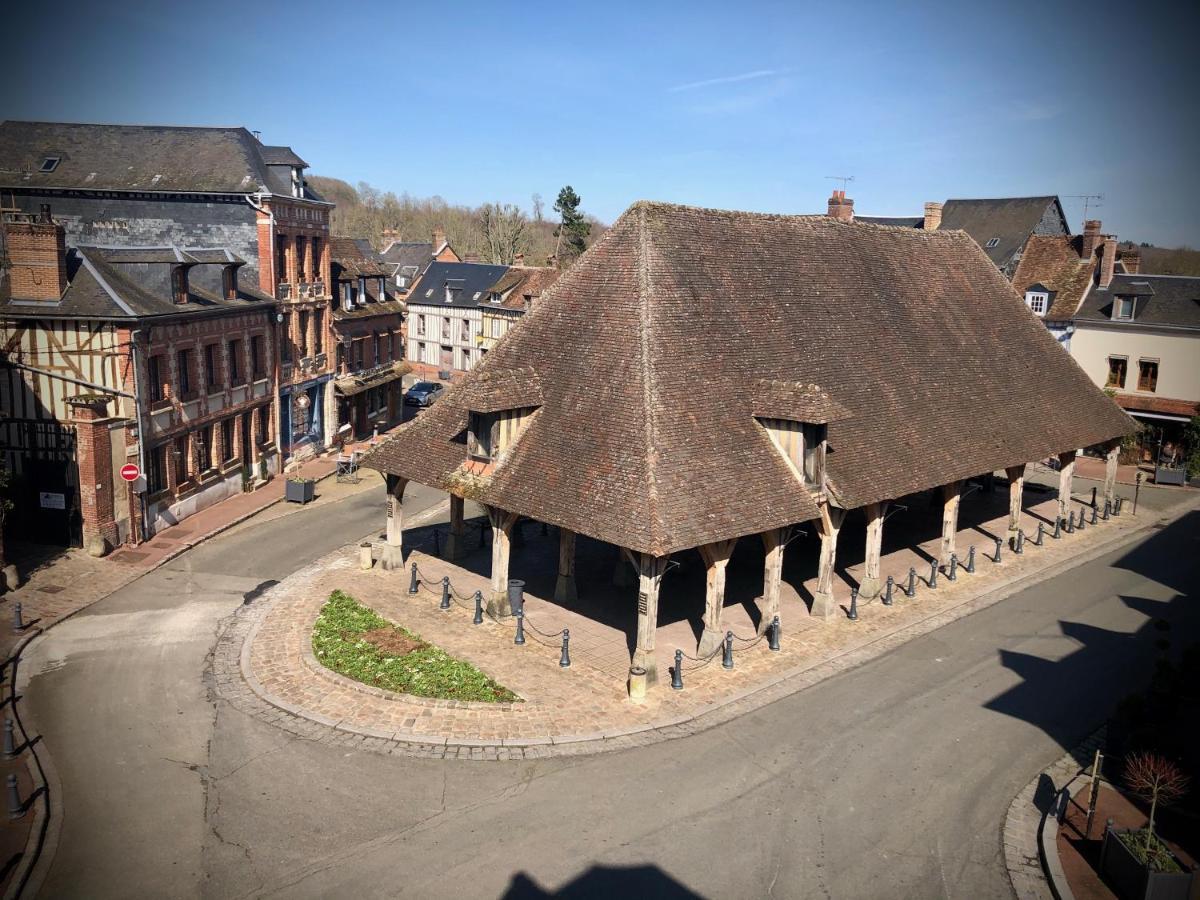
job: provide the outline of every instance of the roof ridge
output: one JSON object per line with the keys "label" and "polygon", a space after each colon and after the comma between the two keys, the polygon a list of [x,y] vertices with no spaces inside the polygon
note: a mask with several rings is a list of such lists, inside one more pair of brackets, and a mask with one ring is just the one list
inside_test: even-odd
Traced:
{"label": "roof ridge", "polygon": [[651,545],[658,548],[664,545],[659,519],[660,505],[657,487],[656,433],[657,425],[656,417],[657,401],[651,370],[652,355],[651,336],[653,325],[651,296],[654,288],[648,266],[649,234],[646,219],[651,204],[639,203],[634,205],[637,211],[634,227],[636,231],[635,266],[639,324],[639,348],[641,367],[643,412],[645,442],[645,459],[647,521]]}

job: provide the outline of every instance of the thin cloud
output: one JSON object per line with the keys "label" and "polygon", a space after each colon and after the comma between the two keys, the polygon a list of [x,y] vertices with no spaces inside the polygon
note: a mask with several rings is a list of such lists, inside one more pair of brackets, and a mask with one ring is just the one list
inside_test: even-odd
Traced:
{"label": "thin cloud", "polygon": [[785,74],[788,70],[770,69],[772,70],[757,70],[735,75],[719,77],[681,84],[668,88],[667,93],[674,93],[688,91],[712,86],[737,83],[765,78]]}

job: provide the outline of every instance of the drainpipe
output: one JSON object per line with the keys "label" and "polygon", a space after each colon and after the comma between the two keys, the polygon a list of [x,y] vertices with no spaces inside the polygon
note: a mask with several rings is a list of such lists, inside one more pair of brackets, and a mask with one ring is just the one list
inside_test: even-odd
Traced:
{"label": "drainpipe", "polygon": [[[133,371],[134,387],[135,415],[138,431],[138,462],[143,478],[146,478],[146,443],[147,433],[144,427],[143,418],[143,410],[140,392],[140,385],[138,361],[138,338],[142,333],[142,329],[136,329],[131,332],[131,360]],[[139,506],[141,514],[140,539],[139,544],[147,540],[147,528],[148,508],[146,500],[146,491],[141,491],[139,495]],[[149,330],[146,334],[147,344],[149,341]]]}
{"label": "drainpipe", "polygon": [[[273,356],[273,370],[275,374],[273,390],[272,404],[275,408],[277,463],[280,477],[283,473],[284,463],[282,424],[282,401],[280,391],[281,355],[282,343],[279,326],[281,313],[276,305],[273,316],[272,329],[277,333]],[[267,214],[269,222],[269,250],[273,268],[276,252],[274,238],[275,217],[273,210],[264,209],[261,203],[264,196],[270,196],[270,192],[261,190],[245,196],[247,203],[258,212]],[[271,292],[273,298],[277,293],[278,278],[271,279],[276,283]]]}

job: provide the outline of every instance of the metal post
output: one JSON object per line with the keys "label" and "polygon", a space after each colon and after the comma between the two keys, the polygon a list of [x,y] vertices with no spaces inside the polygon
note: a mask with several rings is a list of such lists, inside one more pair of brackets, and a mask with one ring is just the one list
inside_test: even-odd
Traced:
{"label": "metal post", "polygon": [[569,640],[570,638],[569,629],[563,628],[562,646],[559,665],[564,668],[570,667],[571,663],[569,653]]}
{"label": "metal post", "polygon": [[911,567],[908,576],[908,584],[907,589],[904,590],[906,597],[911,599],[915,595],[916,577],[915,568]]}
{"label": "metal post", "polygon": [[1095,509],[1097,505],[1097,487],[1093,485],[1092,491],[1091,504],[1090,504],[1093,509]]}
{"label": "metal post", "polygon": [[1096,525],[1098,521],[1098,512],[1096,506],[1092,506],[1091,511],[1089,524]]}
{"label": "metal post", "polygon": [[937,559],[931,561],[930,574],[927,580],[929,589],[933,590],[937,588],[937,577],[939,568]]}
{"label": "metal post", "polygon": [[1118,496],[1115,500],[1113,511],[1113,516],[1120,516],[1124,498]]}
{"label": "metal post", "polygon": [[724,646],[723,662],[722,667],[730,670],[734,668],[733,651],[733,635],[732,631],[727,631]]}
{"label": "metal post", "polygon": [[16,755],[14,735],[14,725],[11,718],[6,718],[3,727],[3,753],[5,757],[10,758]]}
{"label": "metal post", "polygon": [[779,616],[775,615],[769,629],[769,649],[772,651],[780,651],[780,636],[781,628]]}
{"label": "metal post", "polygon": [[19,632],[25,629],[26,626],[23,621],[22,616],[22,603],[18,601],[14,604],[13,613],[13,628],[14,632]]}
{"label": "metal post", "polygon": [[889,575],[886,582],[885,591],[881,601],[884,606],[893,606],[894,577]]}
{"label": "metal post", "polygon": [[1135,482],[1135,494],[1133,500],[1132,514],[1136,516],[1140,489],[1143,479],[1143,475],[1140,471],[1136,473]]}
{"label": "metal post", "polygon": [[858,592],[858,588],[852,588],[850,605],[847,616],[850,621],[856,621],[858,618],[857,606]]}
{"label": "metal post", "polygon": [[418,582],[417,565],[414,561],[411,565],[411,573],[410,584],[408,592],[410,594],[416,594],[418,591]]}
{"label": "metal post", "polygon": [[450,580],[448,576],[444,576],[442,580],[442,591],[441,600],[439,606],[440,610],[449,610],[451,605],[450,598]]}
{"label": "metal post", "polygon": [[672,672],[672,677],[671,688],[674,690],[683,690],[682,671],[682,661],[683,653],[678,648],[675,652],[675,663]]}
{"label": "metal post", "polygon": [[1062,521],[1060,517],[1056,515],[1054,526],[1054,530],[1051,537],[1056,540],[1060,539],[1061,535],[1061,531]]}
{"label": "metal post", "polygon": [[483,623],[483,603],[481,591],[477,590],[474,595],[475,609],[473,620],[473,624],[478,625]]}
{"label": "metal post", "polygon": [[1065,530],[1067,534],[1072,534],[1074,531],[1074,511],[1070,510]]}
{"label": "metal post", "polygon": [[993,563],[997,564],[1001,562],[1002,555],[1001,551],[1002,551],[1003,542],[1001,538],[997,537],[995,540],[995,547],[993,559]]}
{"label": "metal post", "polygon": [[1014,543],[1014,553],[1017,555],[1022,555],[1024,547],[1024,535],[1023,530],[1018,530],[1015,536]]}
{"label": "metal post", "polygon": [[969,574],[973,574],[975,571],[975,549],[974,545],[970,545],[965,570]]}
{"label": "metal post", "polygon": [[516,616],[516,634],[514,640],[514,644],[518,645],[522,645],[526,642],[523,623],[524,617],[523,613],[518,613]]}
{"label": "metal post", "polygon": [[9,818],[13,820],[23,817],[25,810],[21,799],[16,774],[9,774],[6,779],[7,787],[9,814]]}
{"label": "metal post", "polygon": [[1043,545],[1044,539],[1044,523],[1039,521],[1035,540],[1033,542],[1034,545],[1039,547]]}
{"label": "metal post", "polygon": [[1109,520],[1111,513],[1112,501],[1107,498],[1105,500],[1102,514],[1102,518],[1105,522]]}
{"label": "metal post", "polygon": [[948,581],[955,581],[957,577],[957,572],[958,562],[956,554],[951,553],[950,564],[947,575]]}

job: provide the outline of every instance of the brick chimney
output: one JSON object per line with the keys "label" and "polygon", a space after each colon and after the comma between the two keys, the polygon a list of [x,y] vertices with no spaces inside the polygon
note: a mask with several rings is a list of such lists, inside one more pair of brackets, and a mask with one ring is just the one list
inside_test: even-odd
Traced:
{"label": "brick chimney", "polygon": [[1116,237],[1111,235],[1104,238],[1100,267],[1099,285],[1100,289],[1107,289],[1113,280],[1117,251],[1117,242]]}
{"label": "brick chimney", "polygon": [[440,227],[433,229],[432,235],[433,251],[436,254],[446,242],[446,238],[444,230]]}
{"label": "brick chimney", "polygon": [[17,299],[45,301],[58,301],[68,286],[66,262],[65,229],[52,220],[49,204],[41,204],[39,215],[25,214],[12,214],[3,224],[11,267],[11,296]]}
{"label": "brick chimney", "polygon": [[469,252],[463,255],[463,262],[470,263],[480,263],[480,257],[478,253],[474,252]]}
{"label": "brick chimney", "polygon": [[525,257],[523,253],[519,253],[515,255],[513,265],[519,267],[525,267]]}
{"label": "brick chimney", "polygon": [[853,200],[845,198],[845,190],[834,190],[828,202],[828,208],[827,215],[840,221],[847,222],[853,221]]}
{"label": "brick chimney", "polygon": [[1127,248],[1120,251],[1119,257],[1127,274],[1138,274],[1140,271],[1141,259],[1140,251],[1135,248]]}
{"label": "brick chimney", "polygon": [[923,229],[927,231],[934,231],[939,229],[941,224],[944,204],[940,202],[932,201],[924,203],[924,214]]}
{"label": "brick chimney", "polygon": [[1102,225],[1101,220],[1085,220],[1080,253],[1081,260],[1087,261],[1101,244],[1103,237],[1100,232]]}

